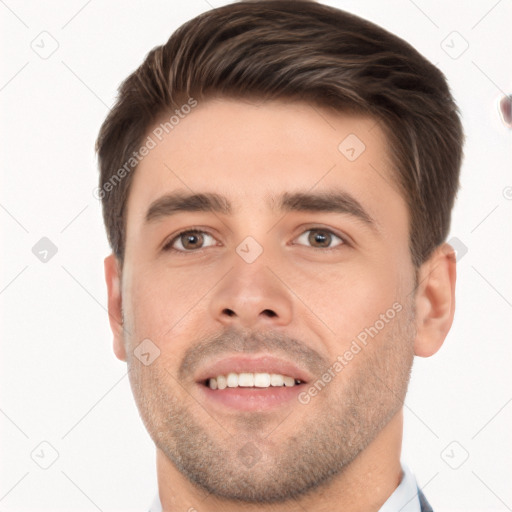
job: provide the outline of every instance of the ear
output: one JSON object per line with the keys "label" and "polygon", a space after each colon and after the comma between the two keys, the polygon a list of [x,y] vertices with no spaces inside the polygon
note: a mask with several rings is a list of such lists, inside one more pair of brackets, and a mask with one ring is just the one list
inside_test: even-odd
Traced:
{"label": "ear", "polygon": [[108,310],[110,326],[113,334],[113,346],[116,357],[122,361],[126,361],[126,351],[124,343],[124,335],[122,319],[121,273],[117,259],[113,253],[104,259],[104,265],[105,277],[108,293]]}
{"label": "ear", "polygon": [[456,260],[454,248],[445,242],[436,249],[432,255],[420,268],[418,274],[418,285],[415,298],[416,304],[416,336],[414,344],[415,356],[428,357],[436,353],[442,345],[453,322],[455,306]]}

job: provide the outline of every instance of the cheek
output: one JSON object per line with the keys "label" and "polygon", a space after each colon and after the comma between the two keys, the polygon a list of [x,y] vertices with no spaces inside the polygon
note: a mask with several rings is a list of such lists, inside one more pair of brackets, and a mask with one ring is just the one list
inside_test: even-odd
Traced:
{"label": "cheek", "polygon": [[185,328],[189,329],[191,318],[197,318],[198,313],[204,319],[204,310],[207,303],[208,291],[212,289],[219,278],[216,273],[208,269],[196,270],[171,269],[160,268],[155,264],[146,270],[139,271],[127,286],[127,295],[129,299],[125,309],[133,323],[133,331],[138,338],[143,337],[158,340],[161,344],[166,339],[180,334]]}
{"label": "cheek", "polygon": [[397,269],[389,265],[370,265],[362,267],[340,268],[339,272],[332,270],[316,274],[314,281],[307,286],[307,298],[306,303],[311,309],[335,334],[337,340],[350,341],[362,331],[372,325],[396,303],[400,302],[399,287],[399,275]]}

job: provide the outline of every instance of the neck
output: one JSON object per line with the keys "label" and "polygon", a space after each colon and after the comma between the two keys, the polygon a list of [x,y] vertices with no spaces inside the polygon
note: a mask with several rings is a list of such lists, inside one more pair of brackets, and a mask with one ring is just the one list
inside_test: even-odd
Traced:
{"label": "neck", "polygon": [[292,502],[273,504],[252,504],[228,501],[211,495],[196,486],[183,476],[161,450],[157,448],[157,468],[159,495],[163,512],[187,511],[216,512],[231,512],[243,510],[249,512],[290,512],[302,509],[312,512],[319,512],[341,510],[345,512],[377,512],[398,486],[402,477],[400,459],[403,423],[403,415],[401,409],[369,445],[327,486],[310,493]]}

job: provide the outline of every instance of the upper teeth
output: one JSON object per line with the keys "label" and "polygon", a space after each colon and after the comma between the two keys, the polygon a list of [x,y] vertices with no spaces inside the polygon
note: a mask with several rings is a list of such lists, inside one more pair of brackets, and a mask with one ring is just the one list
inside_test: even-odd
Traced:
{"label": "upper teeth", "polygon": [[279,374],[259,373],[228,373],[227,376],[220,375],[215,378],[210,378],[207,383],[211,389],[224,389],[228,387],[232,388],[237,387],[256,387],[263,388],[271,386],[283,386],[291,387],[302,382],[291,377]]}

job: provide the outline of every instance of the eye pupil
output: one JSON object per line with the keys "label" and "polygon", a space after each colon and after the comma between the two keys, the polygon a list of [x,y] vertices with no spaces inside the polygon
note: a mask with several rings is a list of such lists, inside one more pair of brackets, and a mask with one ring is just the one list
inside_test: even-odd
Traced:
{"label": "eye pupil", "polygon": [[202,235],[198,234],[194,234],[188,233],[190,234],[186,234],[182,235],[182,243],[184,248],[193,248],[197,247],[198,243],[202,241]]}
{"label": "eye pupil", "polygon": [[329,246],[331,235],[325,232],[317,230],[312,230],[310,233],[309,237],[309,241],[311,244],[320,243],[322,247]]}
{"label": "eye pupil", "polygon": [[[192,252],[195,250],[202,248],[205,242],[204,237],[205,236],[204,232],[197,230],[188,230],[190,231],[185,231],[178,235],[165,246],[164,250],[170,250],[170,247],[174,247],[177,240],[181,241],[182,248],[177,250],[183,252]],[[320,248],[329,248],[334,236],[328,229],[309,229],[308,231],[307,240],[311,247]],[[306,236],[306,232],[302,236]],[[207,234],[206,236],[212,236]]]}

